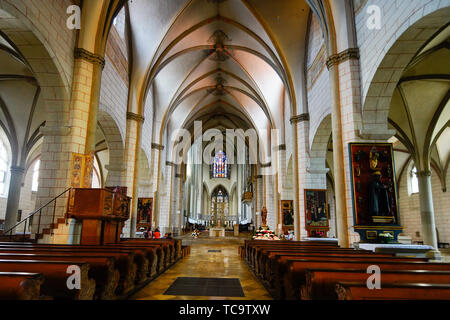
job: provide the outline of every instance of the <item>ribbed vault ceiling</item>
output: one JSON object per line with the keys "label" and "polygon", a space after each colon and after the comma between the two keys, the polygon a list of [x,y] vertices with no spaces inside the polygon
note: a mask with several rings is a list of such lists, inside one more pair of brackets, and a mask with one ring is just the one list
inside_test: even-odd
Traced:
{"label": "ribbed vault ceiling", "polygon": [[139,101],[151,92],[152,96],[157,136],[153,142],[162,141],[165,130],[170,131],[192,125],[193,119],[206,114],[226,119],[228,114],[243,118],[246,126],[262,130],[282,127],[284,108],[297,108],[295,95],[301,95],[303,73],[304,45],[309,9],[305,1],[239,0],[172,0],[133,0],[129,5],[132,40],[132,99]]}

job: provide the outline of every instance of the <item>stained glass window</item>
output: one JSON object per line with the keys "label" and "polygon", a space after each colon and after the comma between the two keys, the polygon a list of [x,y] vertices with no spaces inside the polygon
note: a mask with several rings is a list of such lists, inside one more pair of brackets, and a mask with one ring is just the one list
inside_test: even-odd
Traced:
{"label": "stained glass window", "polygon": [[228,171],[227,160],[225,152],[221,151],[217,152],[215,157],[214,160],[213,177],[216,178],[227,178],[228,176]]}

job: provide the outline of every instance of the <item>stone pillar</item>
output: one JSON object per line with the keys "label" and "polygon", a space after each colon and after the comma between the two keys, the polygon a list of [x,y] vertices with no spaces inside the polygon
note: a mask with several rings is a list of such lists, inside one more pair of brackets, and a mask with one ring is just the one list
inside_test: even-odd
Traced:
{"label": "stone pillar", "polygon": [[[88,154],[90,152],[95,150],[97,123],[97,115],[100,98],[100,94],[102,71],[105,65],[104,57],[95,54],[81,48],[77,48],[75,51],[75,59],[72,104],[74,111],[83,111],[80,118],[84,120],[83,126],[85,126],[84,140],[84,150],[80,150],[80,153]],[[89,90],[85,90],[86,86]],[[77,119],[73,119],[73,121],[77,121]],[[87,120],[86,117],[86,111],[87,113]]]}
{"label": "stone pillar", "polygon": [[431,171],[425,170],[417,173],[419,188],[420,209],[423,241],[425,245],[431,246],[435,249],[428,253],[427,256],[433,259],[441,259],[440,253],[438,250],[438,246],[434,213],[433,198],[432,194],[431,179]]}
{"label": "stone pillar", "polygon": [[258,229],[261,225],[261,212],[263,205],[263,200],[264,196],[263,193],[264,189],[263,182],[263,178],[262,174],[257,176],[256,189],[256,193],[255,191],[256,197],[256,216],[255,227]]}
{"label": "stone pillar", "polygon": [[344,155],[344,149],[342,131],[342,122],[340,96],[339,85],[339,77],[338,66],[335,61],[328,59],[327,64],[329,70],[331,94],[332,118],[333,155],[335,189],[336,203],[336,214],[338,233],[338,245],[344,248],[349,248],[350,244],[348,230],[348,222],[345,191],[346,191]]}
{"label": "stone pillar", "polygon": [[129,112],[127,114],[127,123],[125,145],[125,160],[126,174],[125,181],[128,196],[132,198],[130,208],[130,219],[125,224],[123,234],[132,238],[136,237],[136,224],[138,200],[139,174],[139,159],[141,146],[142,126],[144,119],[142,116]]}
{"label": "stone pillar", "polygon": [[[4,231],[7,231],[14,227],[17,223],[18,210],[19,206],[21,186],[25,171],[25,169],[21,167],[16,167],[14,166],[10,168],[11,173],[8,196],[6,210]],[[16,230],[12,230],[12,234],[14,234]]]}
{"label": "stone pillar", "polygon": [[157,226],[159,222],[159,209],[158,188],[159,176],[158,178],[159,172],[160,155],[163,150],[164,150],[164,146],[156,143],[152,143],[152,159],[151,161],[153,168],[152,180],[154,196],[154,212],[152,220],[152,226],[153,228],[157,227]]}
{"label": "stone pillar", "polygon": [[160,203],[159,210],[159,223],[155,227],[159,226],[161,233],[165,233],[169,231],[171,216],[170,199],[170,195],[173,183],[173,179],[172,179],[174,168],[174,164],[170,162],[166,162],[165,167],[165,174],[164,185],[161,185],[159,191],[159,199]]}
{"label": "stone pillar", "polygon": [[309,145],[308,141],[309,133],[309,116],[308,112],[291,118],[290,121],[295,131],[297,140],[295,141],[296,145],[294,149],[298,152],[292,156],[297,159],[294,163],[294,172],[297,176],[297,179],[294,179],[294,204],[294,228],[295,240],[298,241],[307,236],[306,225],[305,200],[305,192],[308,174],[307,170],[307,166],[309,162]]}

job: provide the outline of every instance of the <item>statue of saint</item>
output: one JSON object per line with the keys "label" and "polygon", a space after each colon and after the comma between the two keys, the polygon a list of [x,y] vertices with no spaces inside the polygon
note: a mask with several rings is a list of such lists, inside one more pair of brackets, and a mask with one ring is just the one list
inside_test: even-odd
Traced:
{"label": "statue of saint", "polygon": [[391,216],[391,211],[388,193],[387,188],[381,181],[381,171],[375,171],[372,176],[372,180],[369,185],[369,211],[370,215],[375,216]]}
{"label": "statue of saint", "polygon": [[262,226],[265,227],[267,226],[267,210],[265,206],[262,209],[261,213],[262,221]]}

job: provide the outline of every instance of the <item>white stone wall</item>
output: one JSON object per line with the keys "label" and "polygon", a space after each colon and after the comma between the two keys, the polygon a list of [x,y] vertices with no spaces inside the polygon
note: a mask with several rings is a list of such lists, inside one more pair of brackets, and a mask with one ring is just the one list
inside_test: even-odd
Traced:
{"label": "white stone wall", "polygon": [[[450,6],[450,0],[410,0],[406,1],[402,0],[368,0],[357,12],[355,18],[358,46],[360,50],[362,96],[364,101],[368,91],[371,82],[375,74],[387,52],[398,38],[402,35],[405,30],[423,17],[441,8]],[[369,5],[376,5],[380,7],[381,11],[381,30],[369,30],[366,25],[367,20],[369,16],[366,11]]]}
{"label": "white stone wall", "polygon": [[[403,232],[404,234],[412,237],[413,241],[422,241],[422,234],[419,193],[409,194],[408,189],[408,185],[410,180],[409,176],[409,170],[404,170],[401,177],[399,187],[399,202],[400,222],[403,227]],[[431,178],[433,199],[435,218],[435,223],[439,233],[439,241],[450,243],[450,198],[448,191],[443,193],[441,183],[436,173],[432,169],[432,174]],[[448,170],[446,180],[448,187],[450,180],[450,170]],[[420,235],[416,235],[418,231]]]}
{"label": "white stone wall", "polygon": [[151,159],[152,155],[152,146],[151,148],[153,136],[152,132],[153,128],[153,100],[152,102],[153,97],[150,91],[146,100],[144,112],[144,116],[145,120],[143,124],[142,131],[142,148],[146,155],[149,160]]}
{"label": "white stone wall", "polygon": [[[66,25],[66,21],[69,16],[66,12],[68,6],[72,5],[75,1],[65,0],[2,0],[0,3],[0,8],[3,6],[9,13],[17,17],[30,28],[44,45],[51,55],[55,57],[55,62],[60,71],[63,75],[65,84],[70,85],[72,81],[74,63],[73,56],[76,38],[76,30],[69,30]],[[24,33],[22,39],[11,39],[16,43],[26,41],[27,35]]]}
{"label": "white stone wall", "polygon": [[127,85],[120,76],[114,66],[110,59],[106,55],[105,62],[105,67],[102,74],[102,80],[100,96],[100,103],[99,108],[109,114],[115,121],[119,129],[123,141],[125,141],[126,131],[126,115],[127,109],[128,89]]}
{"label": "white stone wall", "polygon": [[308,91],[307,95],[308,99],[308,104],[310,119],[310,125],[309,136],[310,148],[312,143],[317,132],[318,128],[323,120],[327,115],[331,114],[331,104],[329,76],[328,70],[324,67],[314,84]]}

